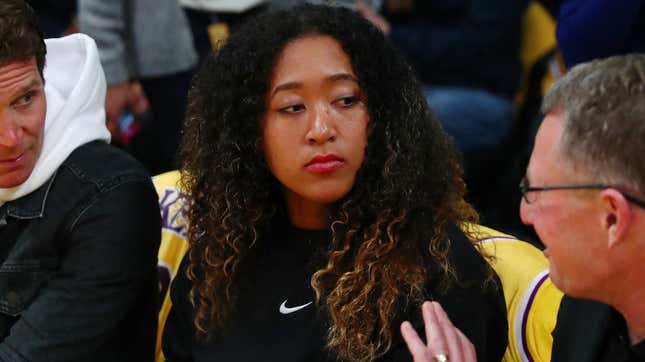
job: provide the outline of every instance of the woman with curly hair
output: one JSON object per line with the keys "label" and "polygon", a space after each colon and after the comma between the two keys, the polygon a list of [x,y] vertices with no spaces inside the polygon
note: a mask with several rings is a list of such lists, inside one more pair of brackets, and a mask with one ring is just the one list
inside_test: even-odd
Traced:
{"label": "woman with curly hair", "polygon": [[[422,355],[455,362],[475,357],[482,361],[500,361],[506,347],[507,326],[504,301],[497,277],[459,226],[477,219],[475,211],[463,200],[464,186],[453,148],[429,111],[412,70],[375,27],[348,9],[307,6],[255,18],[237,31],[197,74],[191,91],[181,153],[183,163],[181,185],[187,190],[190,249],[171,288],[173,307],[165,327],[163,345],[167,361],[337,361],[400,360],[422,360]],[[425,330],[429,341],[427,347],[413,330]],[[441,325],[430,324],[439,318]]]}

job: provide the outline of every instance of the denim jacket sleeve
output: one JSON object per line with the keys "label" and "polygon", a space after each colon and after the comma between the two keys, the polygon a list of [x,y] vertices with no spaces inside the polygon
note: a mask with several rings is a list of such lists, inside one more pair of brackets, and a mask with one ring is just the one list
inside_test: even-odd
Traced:
{"label": "denim jacket sleeve", "polygon": [[[144,295],[156,295],[156,253],[158,248],[160,225],[156,193],[149,182],[132,181],[117,184],[106,192],[99,193],[66,219],[70,222],[58,232],[63,233],[59,239],[60,264],[38,291],[36,296],[21,314],[8,335],[0,344],[0,361],[153,361],[156,321],[155,300]],[[140,334],[151,335],[150,347],[126,344],[141,343]]]}

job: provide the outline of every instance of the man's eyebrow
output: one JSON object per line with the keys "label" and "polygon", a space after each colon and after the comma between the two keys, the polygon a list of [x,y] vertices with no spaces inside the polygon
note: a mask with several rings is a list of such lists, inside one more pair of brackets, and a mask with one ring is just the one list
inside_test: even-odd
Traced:
{"label": "man's eyebrow", "polygon": [[18,93],[22,94],[27,92],[33,89],[34,88],[41,88],[43,83],[39,80],[35,78],[32,79],[27,83],[18,87]]}

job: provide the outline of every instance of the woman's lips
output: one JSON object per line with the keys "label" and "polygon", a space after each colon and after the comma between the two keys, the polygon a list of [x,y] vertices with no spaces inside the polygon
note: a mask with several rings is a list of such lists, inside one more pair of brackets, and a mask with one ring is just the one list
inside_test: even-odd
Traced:
{"label": "woman's lips", "polygon": [[333,171],[340,167],[344,164],[344,160],[337,156],[332,154],[326,155],[317,156],[311,159],[304,167],[310,172],[317,173],[324,173]]}

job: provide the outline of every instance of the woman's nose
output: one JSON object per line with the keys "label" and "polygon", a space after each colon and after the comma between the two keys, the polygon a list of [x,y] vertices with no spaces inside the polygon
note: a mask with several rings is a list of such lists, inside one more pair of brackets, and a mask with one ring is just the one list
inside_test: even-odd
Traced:
{"label": "woman's nose", "polygon": [[307,139],[309,143],[313,143],[322,144],[336,139],[336,130],[333,118],[328,107],[323,105],[314,107],[311,112],[311,117],[309,129],[307,135]]}

